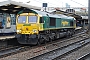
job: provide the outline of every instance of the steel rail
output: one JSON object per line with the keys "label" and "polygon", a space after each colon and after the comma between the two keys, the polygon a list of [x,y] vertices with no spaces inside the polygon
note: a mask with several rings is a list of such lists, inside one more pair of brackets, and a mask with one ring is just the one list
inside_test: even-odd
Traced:
{"label": "steel rail", "polygon": [[88,53],[84,55],[77,59],[78,60],[84,60],[89,56],[90,58],[90,53]]}
{"label": "steel rail", "polygon": [[21,49],[23,48],[20,46],[13,46],[15,47],[11,47],[3,49],[0,50],[0,58],[2,58],[2,57],[10,55],[12,53],[14,53],[20,50]]}
{"label": "steel rail", "polygon": [[76,42],[69,45],[65,46],[61,48],[59,48],[55,50],[48,52],[42,55],[40,55],[36,57],[29,59],[32,60],[37,60],[35,59],[39,60],[43,60],[41,59],[46,60],[51,60],[57,58],[59,55],[59,57],[71,52],[72,51],[77,49],[89,43],[90,41],[90,39],[85,40],[84,39],[84,43],[80,43],[83,42],[83,41]]}
{"label": "steel rail", "polygon": [[[24,48],[23,47],[13,48],[11,49],[13,50],[11,50],[7,48],[7,51],[6,53],[4,53],[0,56],[9,55],[10,54],[11,56],[12,53],[16,53],[21,50],[24,49],[26,49],[26,50],[23,51],[27,51],[27,49],[27,47],[25,45]],[[84,35],[85,32],[83,32],[81,33],[75,34],[74,37],[71,38],[66,40],[67,41],[63,40],[62,39],[61,43],[66,42],[75,38],[75,37],[78,38],[79,36],[77,35]],[[51,42],[53,43],[47,43],[47,45],[56,44],[55,42]],[[37,47],[35,46],[29,49],[28,50],[33,49],[39,47],[38,45]],[[59,43],[61,42],[57,42],[57,45]],[[46,45],[45,43],[43,46]],[[8,51],[12,51],[10,52],[8,52]]]}

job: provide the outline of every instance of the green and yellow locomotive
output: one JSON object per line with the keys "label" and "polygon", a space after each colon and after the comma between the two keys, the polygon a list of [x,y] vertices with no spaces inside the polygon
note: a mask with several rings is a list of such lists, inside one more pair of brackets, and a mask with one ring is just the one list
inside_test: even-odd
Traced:
{"label": "green and yellow locomotive", "polygon": [[17,14],[16,27],[17,32],[16,37],[19,43],[22,44],[35,44],[33,45],[38,44],[40,44],[47,41],[52,41],[52,40],[66,36],[69,36],[73,34],[76,27],[76,22],[75,18],[66,16],[64,15],[57,14],[53,14],[41,11],[30,9],[26,9],[28,10],[23,10],[21,11]]}

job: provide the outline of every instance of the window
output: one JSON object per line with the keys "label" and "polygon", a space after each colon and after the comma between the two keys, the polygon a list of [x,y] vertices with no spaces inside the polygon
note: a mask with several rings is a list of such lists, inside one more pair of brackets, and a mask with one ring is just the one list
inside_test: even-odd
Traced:
{"label": "window", "polygon": [[29,21],[27,22],[32,23],[36,23],[37,21],[37,16],[29,16]]}
{"label": "window", "polygon": [[11,18],[11,25],[16,25],[16,15],[14,14],[10,14]]}
{"label": "window", "polygon": [[73,13],[75,13],[75,10],[73,9],[67,9],[66,12]]}
{"label": "window", "polygon": [[44,23],[43,17],[40,17],[40,23]]}
{"label": "window", "polygon": [[18,23],[25,23],[26,21],[26,16],[19,16],[18,19]]}

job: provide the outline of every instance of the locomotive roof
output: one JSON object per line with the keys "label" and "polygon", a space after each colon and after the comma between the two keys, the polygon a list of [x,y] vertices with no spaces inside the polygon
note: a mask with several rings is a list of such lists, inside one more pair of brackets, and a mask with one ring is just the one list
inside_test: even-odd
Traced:
{"label": "locomotive roof", "polygon": [[61,14],[54,14],[42,11],[32,9],[33,11],[42,16],[46,16],[58,18],[62,18],[73,19],[75,17],[68,16]]}

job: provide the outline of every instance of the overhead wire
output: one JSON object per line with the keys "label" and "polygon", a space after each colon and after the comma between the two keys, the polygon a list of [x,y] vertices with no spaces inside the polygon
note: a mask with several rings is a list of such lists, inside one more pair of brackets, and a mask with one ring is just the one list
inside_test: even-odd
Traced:
{"label": "overhead wire", "polygon": [[80,3],[73,0],[69,0],[80,5],[86,7],[86,6]]}
{"label": "overhead wire", "polygon": [[[50,8],[50,6],[53,7],[54,7],[54,5],[58,7],[59,7],[59,4],[55,4],[50,2],[47,2],[43,0],[42,1],[38,0],[33,0],[39,2],[39,3],[43,3],[46,2],[49,6]],[[69,0],[71,1],[82,6],[86,7],[86,6],[80,3],[73,0]],[[63,1],[58,0],[58,1],[62,2]],[[62,4],[62,6],[63,6],[63,5]]]}

